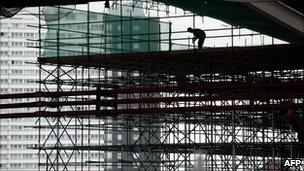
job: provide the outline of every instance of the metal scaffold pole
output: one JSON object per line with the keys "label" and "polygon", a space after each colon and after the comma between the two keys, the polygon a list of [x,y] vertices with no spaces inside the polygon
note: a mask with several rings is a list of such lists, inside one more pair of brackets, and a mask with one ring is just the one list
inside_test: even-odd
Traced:
{"label": "metal scaffold pole", "polygon": [[[193,13],[175,9],[175,14],[170,13],[169,1],[164,0],[160,2],[135,0],[131,1],[110,1],[112,13],[96,13],[92,4],[88,3],[84,5],[87,10],[70,9],[65,6],[56,6],[52,14],[42,13],[44,7],[39,7],[39,56],[37,64],[39,68],[39,91],[30,93],[0,94],[0,100],[9,99],[35,99],[33,102],[0,103],[0,109],[17,109],[22,108],[37,109],[32,112],[17,113],[1,113],[0,118],[38,118],[34,128],[38,130],[38,146],[33,148],[38,150],[39,171],[125,171],[145,170],[150,171],[179,171],[262,170],[279,168],[285,158],[304,158],[303,136],[299,130],[304,121],[302,115],[304,107],[304,92],[303,44],[274,44],[274,37],[268,37],[271,44],[265,45],[264,40],[259,46],[247,46],[247,39],[253,41],[253,36],[259,36],[265,33],[250,34],[246,27],[255,29],[254,25],[273,28],[273,24],[265,21],[240,24],[237,17],[243,17],[245,8],[234,2],[205,1],[193,0],[183,6]],[[206,44],[199,50],[196,45],[190,45],[189,35],[196,36],[187,32],[188,25],[198,30],[206,32]],[[204,24],[208,21],[217,22],[206,16],[203,25],[196,21],[208,14],[226,19],[228,26],[222,22],[210,26]],[[44,14],[57,20],[46,20],[43,25]],[[221,47],[212,47],[209,43],[218,42]],[[43,30],[46,31],[46,37],[42,38]],[[172,2],[178,6],[180,1]]]}

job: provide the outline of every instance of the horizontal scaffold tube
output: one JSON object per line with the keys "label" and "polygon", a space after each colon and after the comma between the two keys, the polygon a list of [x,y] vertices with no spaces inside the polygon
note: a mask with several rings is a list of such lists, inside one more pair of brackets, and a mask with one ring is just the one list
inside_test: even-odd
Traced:
{"label": "horizontal scaffold tube", "polygon": [[[80,150],[103,151],[121,151],[122,148],[125,151],[137,152],[156,153],[182,153],[195,154],[197,151],[196,150],[200,151],[200,154],[205,154],[199,150],[204,150],[207,155],[208,150],[212,149],[214,154],[232,155],[232,151],[234,146],[236,154],[244,156],[273,156],[273,148],[282,153],[274,154],[277,155],[283,155],[286,157],[288,157],[290,149],[290,142],[253,142],[238,142],[234,143],[230,142],[216,143],[205,143],[200,142],[196,143],[174,143],[152,144],[138,144],[106,145],[84,146],[86,145],[78,146],[80,145],[72,146],[62,146],[58,147],[54,146],[44,147],[39,148],[39,147],[33,149],[48,150]],[[297,149],[294,153],[294,155],[304,157],[304,150],[301,143],[297,142],[293,142],[293,148]]]}
{"label": "horizontal scaffold tube", "polygon": [[251,83],[229,82],[216,82],[212,83],[192,84],[188,84],[177,86],[157,86],[126,88],[118,88],[110,90],[98,90],[100,91],[95,90],[75,91],[50,92],[21,93],[15,94],[0,94],[0,99],[26,98],[40,98],[38,97],[53,98],[67,96],[93,95],[99,95],[108,97],[115,96],[118,94],[122,94],[145,93],[150,93],[173,92],[190,92],[197,93],[205,91],[221,90],[225,90],[246,89],[244,90],[253,89],[262,89],[269,88],[273,89],[282,88],[304,88],[304,81],[290,81],[286,82],[269,82]]}
{"label": "horizontal scaffold tube", "polygon": [[160,108],[152,108],[130,109],[114,109],[95,111],[97,110],[81,111],[69,111],[53,112],[41,111],[30,113],[23,113],[1,114],[0,119],[9,118],[35,117],[61,117],[65,116],[69,117],[92,116],[102,117],[103,116],[108,116],[129,115],[139,115],[162,114],[170,114],[181,113],[202,112],[206,112],[229,111],[243,110],[248,111],[263,111],[282,110],[286,110],[291,108],[296,109],[304,109],[304,104],[284,104],[251,105],[238,105],[216,106],[208,105],[204,106],[186,107],[182,107]]}
{"label": "horizontal scaffold tube", "polygon": [[[304,98],[304,92],[297,93],[274,93],[244,94],[235,94],[213,95],[192,96],[174,97],[164,97],[144,98],[146,97],[141,98],[125,99],[116,99],[100,100],[98,105],[106,107],[113,107],[120,104],[134,104],[155,103],[159,103],[163,102],[167,103],[174,102],[186,102],[209,101],[233,100],[258,100],[279,99],[302,98]],[[39,107],[49,107],[54,108],[62,106],[85,105],[97,105],[98,100],[93,100],[71,101],[50,102],[44,101],[22,103],[0,104],[0,109],[18,108]]]}
{"label": "horizontal scaffold tube", "polygon": [[91,91],[92,90],[88,91],[71,91],[53,92],[43,92],[25,93],[7,94],[0,94],[0,99],[7,99],[24,98],[37,98],[42,97],[49,98],[53,98],[67,96],[72,96],[89,95],[96,95],[96,91]]}

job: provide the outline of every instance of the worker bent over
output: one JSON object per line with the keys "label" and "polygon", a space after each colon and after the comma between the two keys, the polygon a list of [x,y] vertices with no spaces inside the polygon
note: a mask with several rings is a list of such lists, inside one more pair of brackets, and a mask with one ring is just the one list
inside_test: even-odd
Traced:
{"label": "worker bent over", "polygon": [[187,30],[188,32],[193,33],[194,37],[193,38],[193,42],[194,44],[196,40],[199,39],[198,44],[198,48],[201,49],[202,49],[204,42],[204,41],[206,37],[206,35],[204,31],[200,29],[192,29],[190,26]]}

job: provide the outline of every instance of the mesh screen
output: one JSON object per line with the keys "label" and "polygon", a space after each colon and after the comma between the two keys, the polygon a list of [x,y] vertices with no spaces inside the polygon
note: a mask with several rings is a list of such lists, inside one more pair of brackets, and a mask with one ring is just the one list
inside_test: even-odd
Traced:
{"label": "mesh screen", "polygon": [[[56,18],[55,14],[44,14],[46,19],[47,32],[46,36],[43,56],[49,57],[50,56],[68,56],[107,53],[118,53],[143,52],[164,50],[168,49],[169,44],[168,42],[169,36],[168,32],[169,28],[169,23],[164,22],[154,19],[150,19],[142,17],[122,17],[115,15],[104,14],[77,10],[67,15],[59,20],[51,20],[52,18]],[[64,14],[68,11],[63,10]],[[62,10],[56,10],[60,12]]]}

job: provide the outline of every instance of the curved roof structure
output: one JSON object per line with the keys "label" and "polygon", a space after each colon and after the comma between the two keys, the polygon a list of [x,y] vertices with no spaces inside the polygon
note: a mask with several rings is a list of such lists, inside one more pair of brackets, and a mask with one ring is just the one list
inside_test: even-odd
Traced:
{"label": "curved roof structure", "polygon": [[[230,24],[236,27],[243,27],[284,40],[290,42],[303,42],[304,36],[304,18],[303,16],[304,2],[300,0],[284,0],[280,1],[276,0],[263,0],[261,3],[260,0],[188,0],[154,0],[160,2],[161,2],[167,5],[175,6],[184,10],[190,11],[199,15],[212,17]],[[45,1],[37,0],[19,0],[15,1],[0,1],[0,6],[9,8],[16,7],[39,6],[46,6],[59,5],[76,4],[81,4],[98,0],[95,0],[69,0],[63,1],[43,0]],[[100,1],[106,1],[104,0],[99,0]]]}
{"label": "curved roof structure", "polygon": [[[236,0],[240,2],[233,2],[234,0],[225,1],[221,0],[191,0],[187,3],[183,0],[157,0],[159,1],[165,3],[163,4],[171,5],[196,13],[200,15],[207,16],[218,19],[225,22],[237,27],[243,27],[284,40],[290,42],[302,42],[304,38],[304,20],[303,16],[300,12],[298,18],[300,20],[296,25],[302,24],[297,27],[301,30],[296,30],[288,25],[288,23],[283,22],[279,20],[282,16],[284,14],[286,14],[291,11],[273,11],[275,10],[282,9],[276,6],[273,10],[273,6],[269,6],[269,2],[261,2],[251,3],[247,1],[241,0]],[[282,15],[274,17],[270,16],[275,12]],[[288,18],[285,20],[290,21],[294,20],[294,18]],[[283,5],[293,11],[293,9],[280,2]],[[274,3],[279,3],[277,2],[271,2]]]}

